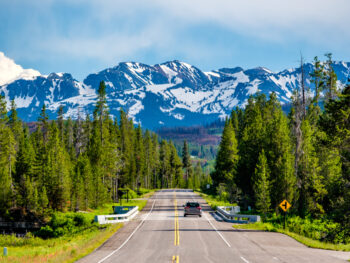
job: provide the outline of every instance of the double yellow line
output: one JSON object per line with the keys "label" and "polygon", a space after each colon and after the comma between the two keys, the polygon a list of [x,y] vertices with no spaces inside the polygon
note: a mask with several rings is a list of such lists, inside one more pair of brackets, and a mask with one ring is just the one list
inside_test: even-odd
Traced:
{"label": "double yellow line", "polygon": [[[179,246],[180,235],[179,234],[179,226],[178,211],[177,207],[176,192],[174,194],[174,198],[175,216],[175,223],[174,240],[174,244],[175,246]],[[179,263],[179,255],[177,255],[172,257],[172,263]]]}
{"label": "double yellow line", "polygon": [[174,243],[175,246],[179,246],[179,226],[178,213],[177,206],[176,193],[175,195],[174,205],[175,207],[175,229],[174,236],[175,234]]}

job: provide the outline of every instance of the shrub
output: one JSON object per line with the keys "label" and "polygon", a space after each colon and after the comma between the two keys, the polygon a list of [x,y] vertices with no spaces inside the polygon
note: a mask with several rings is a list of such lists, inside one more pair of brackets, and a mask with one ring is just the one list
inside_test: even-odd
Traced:
{"label": "shrub", "polygon": [[94,228],[98,227],[97,224],[89,220],[86,215],[79,213],[63,213],[57,212],[52,215],[51,219],[47,225],[35,233],[35,235],[42,238],[46,238],[59,237],[65,235],[71,235],[80,232],[89,228]]}

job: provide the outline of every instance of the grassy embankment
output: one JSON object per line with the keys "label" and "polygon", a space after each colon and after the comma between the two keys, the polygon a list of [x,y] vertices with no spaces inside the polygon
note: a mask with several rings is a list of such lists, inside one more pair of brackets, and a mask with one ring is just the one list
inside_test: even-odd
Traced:
{"label": "grassy embankment", "polygon": [[[283,221],[282,216],[278,217],[272,216],[265,221],[252,224],[234,224],[233,227],[239,229],[245,229],[258,230],[281,233],[289,236],[308,247],[342,251],[350,251],[350,243],[343,244],[341,238],[341,233],[338,234],[338,237],[329,233],[334,233],[334,231],[339,225],[330,221],[304,219],[294,216],[288,218],[286,230],[283,229]],[[231,206],[237,204],[229,204],[229,202],[220,200],[219,196],[208,195],[200,192],[195,192],[198,194],[215,210],[217,206]],[[330,240],[334,242],[329,242]]]}
{"label": "grassy embankment", "polygon": [[[93,222],[94,216],[104,214],[112,214],[112,205],[119,205],[119,203],[111,203],[97,209],[82,213],[55,213],[48,224],[49,231],[44,232],[52,235],[56,237],[44,239],[39,237],[35,237],[30,234],[23,238],[18,238],[14,236],[6,235],[0,235],[0,247],[8,247],[8,256],[4,257],[1,250],[0,262],[73,262],[81,258],[90,253],[102,244],[116,232],[124,224],[117,224],[101,226]],[[131,206],[135,205],[139,206],[140,211],[146,204],[148,200],[136,200],[123,200],[122,204]],[[139,197],[144,198],[150,197],[155,192],[149,192]]]}
{"label": "grassy embankment", "polygon": [[217,206],[235,206],[238,204],[231,204],[230,202],[223,200],[221,200],[219,196],[210,195],[200,192],[195,191],[195,193],[199,195],[210,205],[213,210],[216,210]]}

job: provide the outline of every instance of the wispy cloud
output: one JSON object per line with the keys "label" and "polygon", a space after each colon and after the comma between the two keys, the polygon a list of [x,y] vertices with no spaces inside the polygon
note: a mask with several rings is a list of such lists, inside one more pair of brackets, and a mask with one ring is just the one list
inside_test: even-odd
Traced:
{"label": "wispy cloud", "polygon": [[[350,33],[348,29],[348,10],[350,10],[350,0],[296,0],[292,1],[272,0],[251,0],[247,1],[227,0],[127,0],[31,0],[14,0],[8,3],[0,2],[0,50],[7,50],[25,58],[34,57],[44,59],[48,57],[64,59],[69,63],[73,60],[97,60],[108,65],[123,60],[144,59],[154,61],[165,58],[181,58],[196,62],[219,64],[227,57],[238,58],[241,53],[257,57],[263,52],[258,53],[254,44],[264,46],[264,52],[273,52],[278,48],[288,53],[292,50],[302,48],[308,50],[320,49],[341,52],[349,57]],[[250,50],[246,50],[249,46],[254,47]],[[199,29],[203,35],[198,34]]]}

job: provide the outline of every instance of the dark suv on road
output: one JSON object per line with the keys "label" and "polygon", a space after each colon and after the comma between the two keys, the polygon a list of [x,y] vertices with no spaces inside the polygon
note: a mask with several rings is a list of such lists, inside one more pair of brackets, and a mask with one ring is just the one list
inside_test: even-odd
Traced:
{"label": "dark suv on road", "polygon": [[198,202],[187,202],[185,206],[184,204],[184,217],[186,217],[188,215],[198,215],[200,218],[202,214],[202,210]]}

